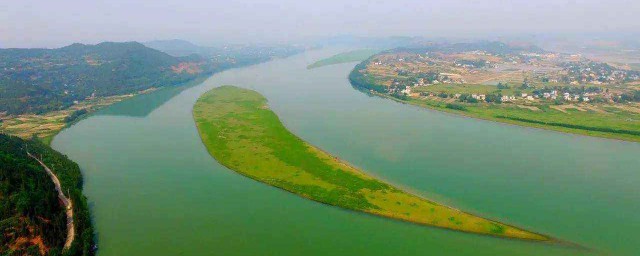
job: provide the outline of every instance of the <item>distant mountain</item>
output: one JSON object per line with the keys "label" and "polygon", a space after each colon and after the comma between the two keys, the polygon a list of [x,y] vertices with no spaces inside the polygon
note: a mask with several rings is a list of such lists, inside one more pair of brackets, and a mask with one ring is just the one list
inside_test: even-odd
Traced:
{"label": "distant mountain", "polygon": [[347,35],[342,35],[340,36],[336,36],[320,40],[315,43],[319,46],[345,46],[349,47],[372,48],[386,49],[406,46],[414,44],[417,41],[421,41],[422,39],[418,37],[367,37]]}
{"label": "distant mountain", "polygon": [[222,65],[234,64],[237,66],[267,61],[273,58],[289,56],[303,51],[304,47],[297,47],[286,45],[228,45],[216,47],[210,47],[197,45],[185,40],[174,39],[172,40],[160,40],[147,42],[143,43],[148,47],[161,51],[173,56],[183,56],[198,55],[206,58],[210,58],[215,63]]}
{"label": "distant mountain", "polygon": [[392,50],[393,51],[418,52],[422,53],[425,52],[436,52],[451,53],[473,51],[484,51],[495,55],[514,54],[523,52],[540,53],[545,53],[543,49],[533,45],[510,45],[502,42],[492,41],[477,41],[479,42],[463,43],[439,43],[427,42],[399,48]]}
{"label": "distant mountain", "polygon": [[179,57],[182,56],[186,56],[196,54],[203,56],[209,56],[213,50],[210,48],[199,46],[188,41],[176,39],[172,40],[160,40],[145,42],[143,44],[148,47],[164,52],[170,55]]}
{"label": "distant mountain", "polygon": [[116,43],[106,42],[95,45],[75,44],[56,49],[0,49],[0,113],[5,112],[9,114],[38,113],[67,108],[77,101],[81,101],[89,97],[127,94],[154,87],[181,83],[192,79],[205,72],[209,72],[213,69],[207,60],[198,56],[175,57],[135,42]]}

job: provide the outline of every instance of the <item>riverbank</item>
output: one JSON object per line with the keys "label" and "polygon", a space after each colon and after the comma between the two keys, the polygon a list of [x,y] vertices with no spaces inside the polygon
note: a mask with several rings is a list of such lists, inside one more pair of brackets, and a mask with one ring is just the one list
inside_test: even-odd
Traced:
{"label": "riverbank", "polygon": [[231,86],[223,86],[212,90],[201,96],[194,107],[193,114],[202,140],[211,155],[223,165],[245,176],[315,201],[348,209],[420,224],[472,233],[509,238],[543,241],[551,241],[549,237],[483,218],[407,193],[391,185],[378,180],[303,141],[286,129],[275,114],[266,105],[266,99],[256,92]]}
{"label": "riverbank", "polygon": [[[621,133],[611,133],[585,129],[571,128],[571,124],[555,123],[557,122],[545,123],[540,121],[515,117],[511,117],[507,115],[497,115],[493,112],[484,110],[477,107],[470,107],[466,105],[458,104],[451,104],[435,101],[423,100],[410,98],[406,99],[402,99],[389,95],[356,87],[359,90],[369,94],[393,100],[397,102],[449,113],[454,114],[461,115],[466,117],[514,125],[541,129],[586,136],[597,137],[616,140],[636,142],[640,142],[640,136],[631,134]],[[577,125],[574,127],[582,127]]]}
{"label": "riverbank", "polygon": [[355,67],[349,74],[349,81],[353,87],[363,92],[400,102],[469,117],[516,125],[582,135],[627,141],[640,142],[640,120],[637,120],[637,106],[599,106],[585,103],[573,106],[535,105],[485,103],[481,102],[475,103],[460,102],[452,98],[443,98],[433,93],[402,95],[383,93],[385,86],[377,84],[375,79],[362,74],[367,61],[364,61]]}

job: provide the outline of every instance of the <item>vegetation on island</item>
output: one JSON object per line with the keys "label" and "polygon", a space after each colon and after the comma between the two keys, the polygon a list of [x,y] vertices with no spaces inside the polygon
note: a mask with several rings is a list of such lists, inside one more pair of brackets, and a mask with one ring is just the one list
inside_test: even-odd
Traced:
{"label": "vegetation on island", "polygon": [[315,201],[348,209],[415,223],[466,232],[510,238],[544,241],[552,240],[548,237],[477,216],[413,195],[372,177],[331,155],[307,143],[287,130],[280,121],[277,115],[268,108],[266,99],[257,92],[232,86],[222,86],[211,90],[200,97],[194,106],[193,113],[201,139],[212,156],[223,165],[245,176]]}
{"label": "vegetation on island", "polygon": [[379,52],[379,50],[371,49],[359,49],[361,50],[356,50],[340,53],[324,59],[315,62],[307,66],[307,69],[311,69],[320,67],[330,65],[345,63],[351,62],[362,61]]}
{"label": "vegetation on island", "polygon": [[[82,195],[82,175],[77,164],[37,140],[24,140],[14,136],[0,134],[0,233],[1,238],[0,254],[5,255],[94,255],[94,234],[86,198]],[[52,181],[43,168],[37,161],[27,155],[27,151],[40,159],[51,169],[60,180],[63,193],[72,200],[75,231],[75,238],[69,249],[62,251],[67,235],[65,210],[60,202]]]}
{"label": "vegetation on island", "polygon": [[349,75],[349,80],[355,88],[389,98],[416,105],[488,120],[578,134],[640,142],[640,72],[620,69],[577,56],[546,52],[536,47],[513,47],[505,44],[484,42],[475,44],[436,45],[413,48],[399,48],[378,54],[358,64]]}

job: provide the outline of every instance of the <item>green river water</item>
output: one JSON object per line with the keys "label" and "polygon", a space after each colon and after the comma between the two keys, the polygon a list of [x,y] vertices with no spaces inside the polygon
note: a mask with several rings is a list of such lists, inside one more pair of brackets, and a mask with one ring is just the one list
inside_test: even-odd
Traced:
{"label": "green river water", "polygon": [[[366,95],[352,88],[346,77],[356,62],[306,70],[308,64],[341,51],[335,49],[314,51],[253,66],[221,72],[196,85],[162,89],[109,107],[61,132],[51,145],[81,165],[85,179],[85,189],[95,221],[100,255],[445,255],[639,255],[640,245],[640,144],[566,134],[472,119],[420,108]],[[257,90],[267,98],[271,107],[290,130],[309,142],[387,181],[434,200],[487,217],[579,244],[587,248],[494,238],[422,226],[344,210],[310,201],[239,175],[217,163],[208,153],[198,137],[191,111],[198,96],[214,87],[228,84]]]}

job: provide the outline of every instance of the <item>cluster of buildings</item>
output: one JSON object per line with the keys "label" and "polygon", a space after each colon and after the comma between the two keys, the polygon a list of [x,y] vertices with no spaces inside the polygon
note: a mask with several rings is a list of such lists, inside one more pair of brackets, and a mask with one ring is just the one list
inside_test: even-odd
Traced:
{"label": "cluster of buildings", "polygon": [[436,75],[434,75],[432,79],[419,78],[416,83],[413,84],[413,86],[426,86],[440,84],[465,84],[466,82],[462,77],[461,75],[448,73],[440,73]]}
{"label": "cluster of buildings", "polygon": [[[559,94],[558,90],[554,90],[549,92],[545,92],[541,94],[533,94],[523,93],[520,95],[520,99],[524,99],[529,101],[533,101],[539,99],[555,100],[560,98],[566,101],[582,101],[586,102],[590,101],[592,97],[598,95],[596,93],[573,94],[566,92]],[[516,100],[516,96],[503,96],[502,99],[503,102],[510,102]]]}
{"label": "cluster of buildings", "polygon": [[640,72],[636,71],[621,70],[604,63],[590,62],[572,62],[564,64],[564,69],[568,72],[564,79],[573,85],[586,84],[597,84],[595,85],[604,84],[619,83],[640,80]]}
{"label": "cluster of buildings", "polygon": [[[563,99],[565,101],[579,101],[588,102],[592,100],[594,96],[600,95],[596,93],[573,94],[566,92],[561,94],[555,90],[550,92],[546,92],[542,94],[536,94],[522,93],[519,95],[503,95],[499,98],[501,102],[514,102],[520,100],[532,101],[544,99],[549,100],[555,100],[559,98]],[[484,101],[488,98],[486,94],[471,94],[470,97],[478,101]],[[400,92],[408,95],[411,94],[411,87],[408,86]],[[457,99],[461,98],[462,94],[459,93],[452,95],[450,95],[451,97]],[[434,97],[438,95],[435,93],[425,93],[424,96],[430,96]]]}

